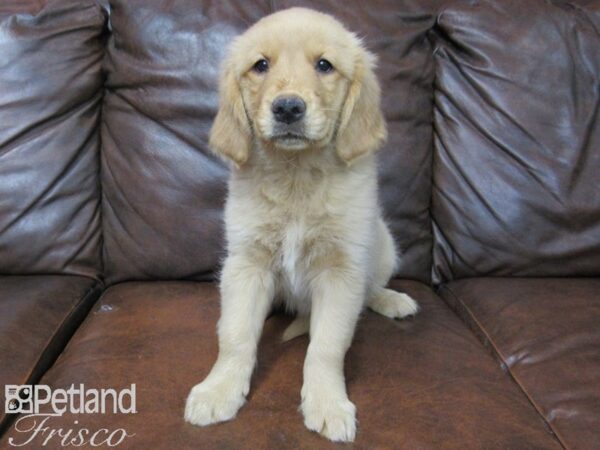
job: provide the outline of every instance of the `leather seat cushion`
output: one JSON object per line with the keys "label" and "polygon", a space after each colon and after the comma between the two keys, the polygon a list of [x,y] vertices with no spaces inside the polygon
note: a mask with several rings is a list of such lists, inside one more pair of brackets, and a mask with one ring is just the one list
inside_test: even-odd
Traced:
{"label": "leather seat cushion", "polygon": [[[41,381],[51,386],[67,388],[72,384],[84,383],[88,387],[122,389],[136,382],[138,414],[97,414],[55,417],[47,425],[52,428],[73,426],[73,420],[92,430],[104,427],[112,430],[121,427],[134,434],[122,448],[254,448],[303,449],[330,448],[329,442],[304,428],[299,406],[303,362],[308,340],[305,336],[282,344],[281,336],[290,319],[276,314],[267,320],[259,352],[259,359],[248,401],[233,421],[205,428],[190,425],[183,420],[184,403],[190,388],[206,376],[217,356],[216,325],[219,314],[219,297],[216,285],[210,283],[174,282],[137,282],[118,284],[107,290],[54,366]],[[406,291],[420,302],[423,310],[414,319],[394,321],[367,311],[359,323],[354,341],[346,359],[346,372],[349,395],[357,406],[359,427],[355,448],[508,448],[561,448],[528,400],[473,335],[437,296],[424,284],[402,281],[392,285]],[[12,429],[8,436],[19,438]]]}
{"label": "leather seat cushion", "polygon": [[5,396],[4,386],[8,384],[27,384],[37,382],[62,350],[99,295],[100,288],[98,283],[88,278],[72,276],[0,276],[0,362],[0,431],[9,424],[4,412]]}
{"label": "leather seat cushion", "polygon": [[597,448],[600,435],[600,279],[483,279],[460,280],[443,287],[441,293],[497,356],[550,425],[566,448]]}

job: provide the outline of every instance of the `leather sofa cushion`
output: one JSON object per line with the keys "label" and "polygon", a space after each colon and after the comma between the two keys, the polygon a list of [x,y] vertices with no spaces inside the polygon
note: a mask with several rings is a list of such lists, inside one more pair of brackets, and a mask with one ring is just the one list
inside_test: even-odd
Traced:
{"label": "leather sofa cushion", "polygon": [[474,2],[455,2],[439,15],[436,44],[435,125],[436,130],[432,206],[434,225],[434,282],[477,276],[600,276],[600,157],[599,85],[600,81],[600,18],[597,5],[577,6],[569,2],[483,0]]}
{"label": "leather sofa cushion", "polygon": [[0,431],[8,425],[8,418],[5,414],[5,394],[4,385],[9,384],[28,384],[38,381],[62,350],[99,295],[100,288],[97,282],[85,277],[67,276],[35,275],[37,276],[0,276]]}
{"label": "leather sofa cushion", "polygon": [[588,449],[597,448],[600,438],[600,279],[489,279],[483,278],[457,281],[441,288],[442,294],[501,361],[547,421],[566,448]]}
{"label": "leather sofa cushion", "polygon": [[336,15],[366,40],[367,45],[380,56],[378,73],[384,88],[383,105],[390,128],[390,140],[381,153],[381,190],[384,209],[403,257],[399,271],[400,276],[429,281],[431,269],[431,229],[428,209],[431,188],[431,132],[433,61],[430,45],[424,33],[434,24],[435,15],[415,2],[381,1],[375,7],[358,2],[236,1],[211,2],[156,0],[110,0],[111,31],[106,50],[107,90],[103,109],[102,146],[103,219],[105,272],[108,284],[131,279],[210,279],[223,256],[222,211],[228,174],[224,164],[207,149],[208,133],[218,105],[217,84],[220,63],[230,41],[251,24],[274,10],[298,4],[313,6]]}
{"label": "leather sofa cushion", "polygon": [[[189,389],[207,374],[217,355],[216,324],[219,313],[219,296],[215,284],[192,282],[138,282],[118,284],[107,290],[42,382],[56,388],[83,383],[88,387],[122,389],[136,382],[138,414],[116,414],[65,415],[52,419],[47,426],[71,428],[75,419],[90,430],[123,428],[136,435],[120,446],[124,448],[166,449],[185,448],[312,449],[333,447],[327,441],[304,428],[299,406],[303,362],[307,344],[306,336],[281,344],[281,336],[290,319],[275,315],[267,320],[259,352],[259,360],[248,402],[233,421],[206,428],[192,426],[183,421],[183,407]],[[419,316],[407,321],[393,321],[367,311],[360,322],[354,341],[345,361],[349,395],[358,408],[359,432],[354,448],[551,449],[561,447],[527,399],[464,325],[428,287],[416,282],[400,282],[393,285],[406,291],[419,300],[423,309]],[[18,437],[12,428],[4,438]]]}
{"label": "leather sofa cushion", "polygon": [[97,277],[101,269],[100,228],[99,145],[99,123],[103,80],[101,70],[105,16],[95,0],[49,0],[39,1],[0,2],[0,273],[9,274],[59,273]]}

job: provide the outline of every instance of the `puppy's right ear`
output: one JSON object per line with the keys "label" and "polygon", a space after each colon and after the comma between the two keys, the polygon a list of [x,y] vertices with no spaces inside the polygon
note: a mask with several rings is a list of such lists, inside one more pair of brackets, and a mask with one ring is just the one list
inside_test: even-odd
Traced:
{"label": "puppy's right ear", "polygon": [[245,108],[238,81],[231,64],[227,62],[224,68],[219,87],[219,109],[210,132],[209,145],[215,153],[232,161],[239,167],[245,163],[249,156],[252,132]]}

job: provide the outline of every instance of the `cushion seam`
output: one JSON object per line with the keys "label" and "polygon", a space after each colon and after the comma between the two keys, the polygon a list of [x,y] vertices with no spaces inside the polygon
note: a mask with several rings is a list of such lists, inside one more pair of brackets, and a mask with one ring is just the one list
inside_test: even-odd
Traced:
{"label": "cushion seam", "polygon": [[[24,384],[37,384],[45,374],[54,364],[68,343],[95,302],[102,292],[103,288],[101,283],[95,281],[85,292],[76,304],[72,307],[67,315],[54,330],[51,336],[43,344],[42,349],[34,363],[24,379]],[[59,339],[58,337],[63,330],[67,329],[75,316],[81,312],[85,314],[81,321],[80,321],[66,338],[65,343],[55,357],[50,356],[46,369],[44,369],[43,359],[49,354],[48,349]],[[3,436],[18,415],[16,414],[5,414],[0,423],[0,437]],[[85,310],[89,303],[88,311]],[[38,372],[42,373],[36,374]]]}
{"label": "cushion seam", "polygon": [[[459,317],[472,331],[477,338],[481,343],[481,338],[473,329],[475,326],[481,334],[483,334],[490,345],[491,352],[495,358],[501,362],[506,368],[506,372],[519,388],[534,408],[540,417],[552,432],[561,446],[566,449],[570,448],[566,444],[562,436],[548,420],[546,414],[544,414],[539,406],[521,383],[510,367],[506,362],[506,357],[496,345],[494,341],[472,312],[470,308],[463,302],[448,285],[443,285],[440,290],[446,290],[455,300],[455,307],[449,305],[451,309],[455,311]],[[470,323],[456,310],[460,307],[470,320]]]}

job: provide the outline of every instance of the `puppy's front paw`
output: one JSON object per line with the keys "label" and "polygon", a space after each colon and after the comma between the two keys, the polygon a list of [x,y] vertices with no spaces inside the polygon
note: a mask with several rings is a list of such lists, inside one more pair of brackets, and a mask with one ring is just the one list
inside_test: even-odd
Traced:
{"label": "puppy's front paw", "polygon": [[321,434],[332,441],[349,442],[354,441],[356,433],[356,421],[355,417],[356,411],[355,405],[351,401],[346,398],[333,398],[329,395],[314,395],[308,394],[303,398],[301,409],[304,416],[304,422],[306,427]]}
{"label": "puppy's front paw", "polygon": [[413,315],[415,315],[419,310],[419,306],[411,297],[406,294],[387,289],[383,289],[375,295],[368,304],[369,308],[376,312],[389,318],[398,319]]}
{"label": "puppy's front paw", "polygon": [[245,402],[245,396],[248,390],[243,384],[231,379],[225,378],[217,381],[212,380],[203,382],[193,387],[186,401],[185,414],[185,420],[191,424],[203,426],[232,419]]}

